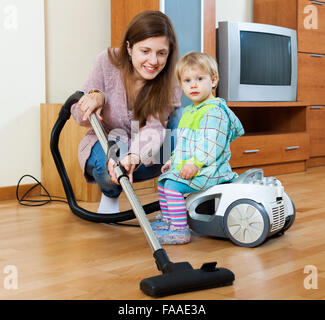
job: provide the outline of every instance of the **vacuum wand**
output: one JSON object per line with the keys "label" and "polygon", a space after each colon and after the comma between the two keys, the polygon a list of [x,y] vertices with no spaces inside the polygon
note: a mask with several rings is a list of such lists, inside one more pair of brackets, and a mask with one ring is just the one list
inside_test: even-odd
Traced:
{"label": "vacuum wand", "polygon": [[92,126],[105,153],[106,153],[109,159],[113,159],[118,165],[114,169],[117,176],[118,180],[121,185],[138,220],[152,249],[154,252],[162,248],[158,240],[155,236],[150,225],[150,223],[136,194],[123,167],[119,166],[119,160],[117,156],[118,150],[117,144],[113,141],[109,141],[104,133],[101,124],[94,113],[90,115],[89,119]]}

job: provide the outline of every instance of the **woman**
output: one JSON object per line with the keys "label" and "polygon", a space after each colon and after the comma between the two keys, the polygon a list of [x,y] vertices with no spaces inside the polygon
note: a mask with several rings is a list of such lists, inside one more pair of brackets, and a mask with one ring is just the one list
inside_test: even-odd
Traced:
{"label": "woman", "polygon": [[[166,15],[158,11],[147,11],[137,15],[130,23],[125,33],[119,49],[110,48],[98,56],[91,72],[83,88],[85,95],[80,99],[79,103],[72,106],[71,112],[77,123],[84,126],[90,126],[88,118],[90,114],[96,112],[109,138],[115,140],[119,144],[121,153],[121,164],[126,169],[131,182],[147,180],[159,175],[162,161],[157,160],[163,142],[165,138],[167,120],[174,107],[180,106],[181,90],[175,81],[174,72],[178,54],[178,49],[176,37],[172,24]],[[117,181],[114,171],[116,164],[111,158],[106,166],[106,156],[98,141],[94,132],[91,128],[79,145],[79,161],[87,181],[91,183],[98,183],[102,192],[100,204],[97,213],[119,213],[118,198],[122,190]]]}

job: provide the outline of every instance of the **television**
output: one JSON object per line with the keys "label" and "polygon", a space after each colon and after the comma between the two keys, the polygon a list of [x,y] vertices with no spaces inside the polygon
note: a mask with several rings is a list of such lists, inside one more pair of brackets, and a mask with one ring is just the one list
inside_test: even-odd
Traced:
{"label": "television", "polygon": [[253,23],[224,21],[218,23],[217,34],[217,57],[219,68],[219,76],[218,95],[228,101],[296,101],[297,91],[297,38],[295,30],[277,26]]}

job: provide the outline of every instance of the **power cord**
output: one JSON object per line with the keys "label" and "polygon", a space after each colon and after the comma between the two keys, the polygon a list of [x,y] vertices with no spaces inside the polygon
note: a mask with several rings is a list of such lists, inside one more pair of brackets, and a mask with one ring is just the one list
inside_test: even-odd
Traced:
{"label": "power cord", "polygon": [[[51,202],[60,202],[68,204],[68,202],[64,200],[57,199],[53,199],[47,190],[44,186],[39,180],[32,176],[28,174],[22,176],[19,180],[17,184],[16,191],[16,198],[19,204],[25,206],[33,207],[46,205],[47,204]],[[32,178],[33,180],[37,182],[38,183],[34,185],[27,190],[23,195],[24,196],[19,197],[19,189],[21,181],[27,177]],[[35,187],[39,186],[45,191],[46,195],[39,195],[42,197],[47,197],[49,198],[43,200],[39,200],[25,199],[28,195]],[[123,223],[117,222],[113,222],[115,223],[104,223],[106,224],[117,225],[135,227],[140,227],[140,225],[134,224]]]}
{"label": "power cord", "polygon": [[[19,204],[26,206],[32,206],[30,207],[37,206],[42,206],[51,202],[62,202],[67,204],[68,202],[64,200],[54,199],[53,200],[51,196],[47,190],[39,180],[38,180],[34,177],[30,175],[27,174],[22,176],[19,180],[17,184],[16,191],[16,198]],[[19,189],[21,181],[27,177],[31,178],[37,182],[38,183],[34,185],[27,190],[23,195],[23,196],[19,197]],[[26,198],[31,191],[38,186],[42,186],[40,187],[45,191],[46,195],[39,195],[42,197],[48,197],[48,199],[41,200],[37,200],[27,199]]]}

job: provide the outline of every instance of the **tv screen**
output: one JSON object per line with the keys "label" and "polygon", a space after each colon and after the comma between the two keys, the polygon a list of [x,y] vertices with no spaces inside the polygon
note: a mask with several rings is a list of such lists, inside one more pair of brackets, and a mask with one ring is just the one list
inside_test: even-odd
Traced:
{"label": "tv screen", "polygon": [[240,83],[248,85],[259,85],[286,86],[291,85],[291,76],[292,72],[291,59],[291,41],[290,37],[281,35],[260,32],[240,31]]}

